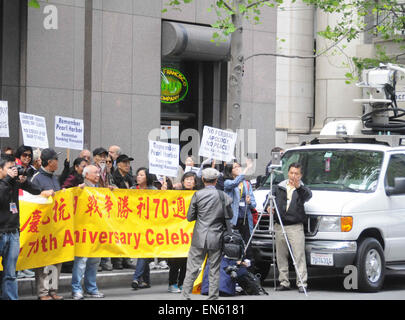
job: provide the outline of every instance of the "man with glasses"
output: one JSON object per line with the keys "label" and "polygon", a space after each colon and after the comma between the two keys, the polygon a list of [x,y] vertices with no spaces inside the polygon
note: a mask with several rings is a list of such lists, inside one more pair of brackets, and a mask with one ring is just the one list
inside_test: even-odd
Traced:
{"label": "man with glasses", "polygon": [[[92,298],[104,298],[104,294],[99,291],[96,283],[97,275],[97,270],[101,260],[100,258],[75,257],[74,262],[72,274],[72,298],[75,300],[80,300],[85,297]],[[100,172],[99,168],[94,165],[88,165],[83,169],[84,185],[86,187],[98,187],[99,180],[100,176]],[[81,284],[83,277],[84,279],[85,292],[83,295],[83,290]]]}
{"label": "man with glasses", "polygon": [[[42,165],[38,172],[32,177],[32,184],[42,190],[54,190],[55,192],[61,189],[59,181],[55,173],[58,168],[58,155],[61,153],[56,153],[53,149],[47,148],[41,151],[41,159]],[[35,273],[37,288],[37,292],[39,300],[63,300],[62,296],[57,295],[58,283],[62,264],[57,264],[53,266],[42,267],[35,269]],[[54,275],[49,278],[49,270]]]}
{"label": "man with glasses", "polygon": [[109,146],[108,153],[112,160],[113,164],[113,170],[114,172],[117,167],[117,159],[121,154],[121,149],[120,147],[116,145]]}

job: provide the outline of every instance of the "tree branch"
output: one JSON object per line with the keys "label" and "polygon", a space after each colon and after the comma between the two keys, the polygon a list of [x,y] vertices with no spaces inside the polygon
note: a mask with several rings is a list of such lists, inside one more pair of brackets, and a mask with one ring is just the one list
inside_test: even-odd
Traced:
{"label": "tree branch", "polygon": [[246,5],[246,9],[248,9],[252,7],[256,6],[262,3],[271,2],[268,0],[259,0],[259,1],[252,3],[247,6]]}
{"label": "tree branch", "polygon": [[233,10],[231,6],[224,0],[223,3],[224,5],[228,10],[233,12]]}
{"label": "tree branch", "polygon": [[246,61],[251,58],[257,56],[272,56],[289,58],[306,59],[314,59],[322,55],[331,49],[336,46],[347,36],[350,31],[350,28],[346,33],[342,35],[340,39],[338,40],[330,46],[319,53],[315,55],[308,56],[294,55],[288,55],[273,53],[262,53],[254,54],[244,59]]}

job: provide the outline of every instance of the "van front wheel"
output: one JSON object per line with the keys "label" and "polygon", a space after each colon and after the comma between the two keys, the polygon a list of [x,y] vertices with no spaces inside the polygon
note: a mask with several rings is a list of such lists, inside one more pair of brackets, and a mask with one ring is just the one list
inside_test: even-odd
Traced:
{"label": "van front wheel", "polygon": [[380,244],[376,239],[372,238],[365,238],[359,245],[356,260],[356,265],[358,272],[358,287],[360,291],[367,292],[378,292],[382,288],[384,280],[385,274],[385,260],[383,250]]}

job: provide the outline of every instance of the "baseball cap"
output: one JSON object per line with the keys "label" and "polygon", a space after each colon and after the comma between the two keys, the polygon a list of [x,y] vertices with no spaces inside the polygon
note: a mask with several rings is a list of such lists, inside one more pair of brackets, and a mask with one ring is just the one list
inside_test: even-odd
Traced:
{"label": "baseball cap", "polygon": [[123,154],[119,156],[118,156],[116,160],[116,164],[120,163],[118,162],[132,161],[135,159],[127,156],[128,155]]}
{"label": "baseball cap", "polygon": [[207,168],[202,171],[202,178],[207,181],[209,181],[216,180],[219,176],[220,175],[219,171],[213,168]]}
{"label": "baseball cap", "polygon": [[108,151],[104,148],[100,147],[95,149],[94,148],[93,155],[94,156],[104,154],[107,156],[108,156]]}
{"label": "baseball cap", "polygon": [[41,151],[41,157],[40,155],[41,161],[48,161],[54,159],[58,159],[59,154],[61,154],[61,152],[58,152],[58,153],[54,150],[50,148],[46,148]]}

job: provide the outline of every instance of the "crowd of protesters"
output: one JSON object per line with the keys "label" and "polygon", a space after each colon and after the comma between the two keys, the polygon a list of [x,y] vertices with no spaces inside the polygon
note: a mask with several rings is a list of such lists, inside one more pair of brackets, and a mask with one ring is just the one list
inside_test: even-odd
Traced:
{"label": "crowd of protesters", "polygon": [[[179,166],[178,175],[176,179],[160,177],[150,173],[147,167],[140,167],[135,169],[130,165],[134,158],[122,153],[121,148],[115,145],[107,149],[100,147],[93,150],[82,150],[77,158],[72,161],[64,160],[61,174],[57,175],[60,154],[51,149],[35,150],[28,146],[22,145],[15,152],[10,148],[2,149],[2,158],[7,156],[9,160],[24,171],[28,185],[18,185],[21,190],[25,188],[37,194],[44,191],[53,192],[66,188],[91,186],[91,187],[135,189],[184,190],[198,190],[204,188],[201,176],[204,169],[208,167],[217,168],[220,173],[215,186],[219,190],[224,191],[232,200],[233,218],[231,222],[234,228],[239,230],[246,243],[252,234],[253,225],[251,212],[256,205],[250,182],[245,178],[247,171],[252,168],[252,161],[247,160],[247,167],[242,169],[240,164],[235,162],[216,165],[215,160],[207,159],[198,168],[192,156],[185,160],[185,167]],[[81,299],[85,297],[103,298],[104,294],[99,291],[96,282],[97,272],[128,268],[134,270],[131,287],[136,290],[150,287],[150,271],[151,267],[169,268],[168,291],[172,293],[181,293],[186,273],[187,258],[152,259],[140,258],[136,259],[136,265],[131,258],[93,258],[75,257],[74,261],[35,269],[19,271],[15,276],[11,271],[8,277],[11,282],[23,277],[35,277],[38,297],[41,300],[59,300],[64,298],[57,294],[59,276],[61,272],[72,272],[72,299]],[[5,287],[3,278],[3,299],[13,299],[19,296],[15,293],[10,295],[10,290]],[[50,284],[48,275],[50,267],[57,275]],[[253,260],[253,256],[248,251],[248,257]],[[80,285],[84,278],[84,290]]]}

